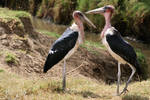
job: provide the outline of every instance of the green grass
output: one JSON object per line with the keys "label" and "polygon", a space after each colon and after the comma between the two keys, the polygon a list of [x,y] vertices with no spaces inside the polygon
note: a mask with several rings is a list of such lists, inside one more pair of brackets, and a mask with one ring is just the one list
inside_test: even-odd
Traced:
{"label": "green grass", "polygon": [[12,53],[8,52],[4,55],[7,55],[5,57],[5,61],[10,64],[14,63],[15,65],[17,63],[17,59],[15,55]]}
{"label": "green grass", "polygon": [[2,69],[0,69],[0,73],[3,72],[5,71]]}
{"label": "green grass", "polygon": [[148,65],[146,61],[145,55],[140,51],[142,50],[136,49],[137,58],[139,63],[141,64],[139,65],[143,68],[144,76],[142,77],[147,78],[149,74],[148,68]]}
{"label": "green grass", "polygon": [[84,45],[91,47],[92,47],[98,48],[105,49],[104,45],[103,45],[99,42],[94,42],[90,40],[85,40]]}
{"label": "green grass", "polygon": [[85,40],[83,44],[80,46],[83,48],[85,48],[90,52],[94,54],[98,54],[97,50],[94,49],[105,49],[103,50],[107,49],[103,46],[105,45],[103,45],[99,42],[94,42],[90,40]]}
{"label": "green grass", "polygon": [[0,8],[0,21],[7,23],[11,21],[13,21],[18,22],[17,26],[18,24],[18,27],[23,27],[23,25],[20,19],[20,17],[25,17],[29,18],[32,16],[30,14],[24,11],[20,11],[10,10],[6,8]]}
{"label": "green grass", "polygon": [[1,52],[0,50],[0,56],[4,55],[3,54],[2,50]]}
{"label": "green grass", "polygon": [[50,32],[45,30],[36,30],[39,32],[47,35],[55,38],[59,38],[61,35],[54,32]]}
{"label": "green grass", "polygon": [[0,16],[1,14],[0,18],[6,19],[10,20],[8,19],[14,19],[18,20],[19,17],[30,17],[32,16],[28,13],[24,11],[10,10],[6,8],[0,8]]}
{"label": "green grass", "polygon": [[136,52],[139,62],[144,63],[146,63],[146,59],[143,53],[138,49],[136,49]]}

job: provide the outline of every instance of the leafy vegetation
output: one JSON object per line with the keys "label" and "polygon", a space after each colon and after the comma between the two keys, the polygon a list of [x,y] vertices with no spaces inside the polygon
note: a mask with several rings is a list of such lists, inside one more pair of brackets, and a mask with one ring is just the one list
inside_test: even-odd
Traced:
{"label": "leafy vegetation", "polygon": [[7,52],[6,54],[5,61],[9,64],[14,64],[12,63],[16,64],[17,63],[17,59],[15,55],[13,53]]}
{"label": "leafy vegetation", "polygon": [[150,34],[149,35],[149,30],[147,30],[149,26],[149,24],[147,22],[150,20],[148,16],[150,16],[150,8],[149,10],[150,1],[146,0],[110,0],[102,0],[99,4],[99,6],[104,6],[102,5],[110,4],[114,5],[116,9],[115,8],[115,13],[112,19],[113,25],[122,33],[120,34],[127,36],[125,35],[135,36],[139,39],[146,41],[148,41],[147,39],[149,38]]}
{"label": "leafy vegetation", "polygon": [[69,24],[72,19],[72,15],[70,13],[74,12],[72,11],[75,10],[76,0],[56,0],[58,1],[52,0],[42,0],[41,6],[40,6],[36,16],[42,18],[40,17],[45,18],[58,24]]}
{"label": "leafy vegetation", "polygon": [[[77,9],[83,11],[83,12],[110,4],[115,6],[115,12],[112,19],[112,24],[120,31],[122,35],[126,36],[128,35],[137,37],[139,39],[149,42],[150,34],[149,26],[150,27],[149,23],[150,21],[150,10],[149,5],[150,7],[150,1],[148,0],[22,0],[12,0],[11,2],[7,2],[10,0],[6,0],[5,3],[3,0],[3,6],[1,3],[1,6],[6,7],[13,9],[25,10],[31,12],[33,15],[38,17],[47,19],[55,23],[59,24],[63,24],[67,25],[71,23],[72,21],[72,12]],[[89,17],[93,22],[99,29],[95,30],[95,29],[91,31],[95,32],[100,32],[105,24],[103,16],[97,15],[88,15]],[[24,7],[24,5],[25,4],[29,7]],[[18,4],[21,2],[23,2],[22,4]],[[26,8],[28,9],[23,9]]]}
{"label": "leafy vegetation", "polygon": [[147,78],[149,73],[148,71],[148,67],[145,56],[144,55],[138,48],[136,51],[136,52],[138,60],[138,63],[139,61],[140,65],[143,69],[143,71],[145,74],[144,73],[144,78]]}

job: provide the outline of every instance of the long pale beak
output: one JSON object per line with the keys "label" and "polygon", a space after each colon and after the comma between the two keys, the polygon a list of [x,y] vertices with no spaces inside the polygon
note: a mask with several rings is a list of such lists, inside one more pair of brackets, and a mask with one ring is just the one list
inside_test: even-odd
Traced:
{"label": "long pale beak", "polygon": [[103,8],[98,8],[93,10],[87,11],[86,14],[101,14],[105,12],[104,8],[102,7]]}
{"label": "long pale beak", "polygon": [[96,27],[84,14],[83,16],[83,21],[85,22],[90,26],[94,28],[96,28]]}

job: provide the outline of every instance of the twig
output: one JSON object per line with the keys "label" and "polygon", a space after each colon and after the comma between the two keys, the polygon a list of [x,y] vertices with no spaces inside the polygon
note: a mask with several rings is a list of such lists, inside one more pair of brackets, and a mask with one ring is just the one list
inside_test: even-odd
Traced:
{"label": "twig", "polygon": [[83,66],[84,62],[82,62],[82,64],[76,68],[66,73],[66,75],[67,75],[76,70]]}
{"label": "twig", "polygon": [[76,74],[73,74],[67,77],[68,78],[69,78],[79,75],[79,73],[74,73]]}

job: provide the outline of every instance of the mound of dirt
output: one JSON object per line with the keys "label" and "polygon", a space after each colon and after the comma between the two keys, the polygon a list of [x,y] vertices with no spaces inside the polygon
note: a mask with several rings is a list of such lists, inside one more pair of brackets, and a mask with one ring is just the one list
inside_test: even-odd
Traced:
{"label": "mound of dirt", "polygon": [[[31,22],[29,18],[20,18],[22,22],[24,25],[24,29],[21,29],[17,27],[15,27],[15,22],[3,23],[5,22],[0,22],[0,62],[2,66],[0,66],[0,67],[4,67],[19,74],[22,74],[28,76],[35,75],[39,75],[39,76],[43,75],[43,66],[49,50],[50,45],[57,39],[42,34],[35,31],[32,26]],[[109,52],[100,49],[94,48],[92,49],[95,49],[97,53],[93,53],[88,51],[87,49],[80,47],[76,53],[67,61],[67,68],[68,74],[72,74],[76,75],[79,74],[92,78],[94,78],[99,81],[102,80],[109,84],[116,81],[117,77],[117,62],[107,53]],[[60,63],[56,65],[50,70],[48,72],[45,76],[53,77],[57,77],[55,76],[61,77],[63,62],[60,62]],[[122,69],[122,80],[127,79],[131,71],[129,67],[121,67]],[[7,54],[16,56],[13,59],[16,61],[10,62],[6,61],[6,57],[9,55]]]}

